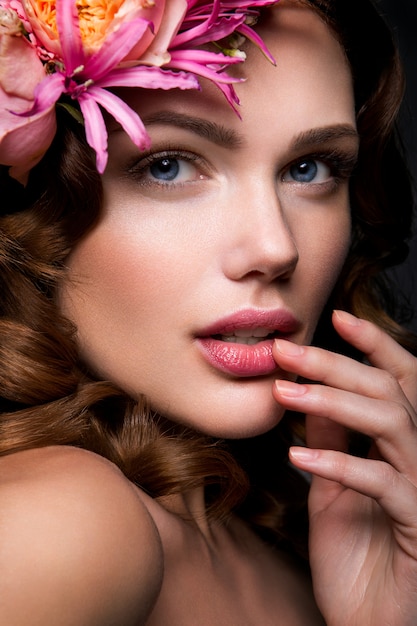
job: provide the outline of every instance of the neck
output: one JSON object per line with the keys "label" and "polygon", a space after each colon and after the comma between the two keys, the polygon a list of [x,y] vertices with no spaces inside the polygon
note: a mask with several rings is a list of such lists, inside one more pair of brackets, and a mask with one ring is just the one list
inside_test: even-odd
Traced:
{"label": "neck", "polygon": [[158,498],[159,503],[170,512],[195,525],[208,542],[212,539],[212,533],[210,520],[207,514],[207,510],[205,500],[204,487],[198,487],[181,493]]}

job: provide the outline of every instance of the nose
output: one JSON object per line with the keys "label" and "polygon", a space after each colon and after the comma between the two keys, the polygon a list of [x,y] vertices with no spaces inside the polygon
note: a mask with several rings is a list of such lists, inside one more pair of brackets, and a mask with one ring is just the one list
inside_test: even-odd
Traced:
{"label": "nose", "polygon": [[255,183],[241,187],[238,193],[234,194],[232,209],[228,211],[229,217],[226,235],[227,243],[223,260],[223,270],[226,276],[233,280],[241,280],[247,277],[255,276],[259,280],[269,282],[279,279],[284,280],[290,277],[296,268],[299,258],[299,254],[295,240],[286,215],[283,210],[274,184],[264,184],[260,179]]}

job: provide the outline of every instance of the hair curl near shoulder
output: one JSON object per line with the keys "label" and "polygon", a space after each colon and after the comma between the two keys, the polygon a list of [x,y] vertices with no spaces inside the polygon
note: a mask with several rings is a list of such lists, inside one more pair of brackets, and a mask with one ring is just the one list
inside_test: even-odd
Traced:
{"label": "hair curl near shoulder", "polygon": [[[287,464],[287,445],[292,440],[297,419],[285,419],[274,431],[256,439],[228,443],[215,441],[174,425],[149,410],[145,399],[135,402],[109,382],[94,380],[79,360],[73,325],[61,315],[56,302],[57,287],[66,276],[65,260],[72,247],[93,226],[101,210],[102,188],[92,155],[76,122],[61,110],[60,130],[47,154],[31,174],[27,188],[22,188],[1,170],[0,249],[0,455],[23,449],[58,444],[74,445],[92,450],[115,462],[128,477],[156,498],[205,484],[213,516],[226,516],[235,508],[261,535],[305,552],[307,484]],[[351,194],[353,229],[351,250],[329,307],[339,306],[376,322],[412,351],[417,351],[416,340],[394,321],[381,271],[405,258],[411,225],[412,201],[410,184],[395,129],[395,121],[403,90],[400,63],[388,29],[368,0],[297,0],[307,3],[327,21],[344,47],[353,72],[361,147],[357,169],[352,177]],[[325,346],[337,346],[326,309],[320,323],[316,339]]]}

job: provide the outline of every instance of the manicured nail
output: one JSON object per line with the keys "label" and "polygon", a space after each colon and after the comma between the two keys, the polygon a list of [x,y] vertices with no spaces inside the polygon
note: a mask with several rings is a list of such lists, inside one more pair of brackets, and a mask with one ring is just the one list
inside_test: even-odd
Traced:
{"label": "manicured nail", "polygon": [[337,318],[343,323],[353,326],[358,326],[361,322],[361,320],[355,316],[345,311],[339,310],[335,310],[334,313]]}
{"label": "manicured nail", "polygon": [[290,459],[293,459],[294,461],[307,462],[311,462],[316,459],[317,459],[319,455],[319,451],[314,449],[309,448],[297,447],[290,447],[289,453]]}
{"label": "manicured nail", "polygon": [[298,356],[302,355],[304,351],[303,347],[288,340],[276,339],[275,344],[279,352],[285,355],[292,356]]}
{"label": "manicured nail", "polygon": [[280,395],[290,397],[296,397],[304,395],[307,391],[307,385],[300,384],[285,380],[276,380],[275,383],[276,388]]}

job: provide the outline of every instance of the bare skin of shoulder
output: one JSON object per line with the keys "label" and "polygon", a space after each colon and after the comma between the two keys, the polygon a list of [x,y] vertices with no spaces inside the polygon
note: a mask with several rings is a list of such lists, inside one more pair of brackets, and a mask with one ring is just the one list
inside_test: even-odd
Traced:
{"label": "bare skin of shoulder", "polygon": [[22,452],[0,458],[0,569],[8,574],[0,576],[0,622],[16,626],[82,626],[196,626],[306,626],[324,626],[315,605],[309,581],[286,557],[269,549],[241,522],[233,518],[228,525],[208,524],[202,509],[200,492],[158,503],[132,485],[112,463],[92,453],[68,447],[54,447]]}
{"label": "bare skin of shoulder", "polygon": [[161,545],[155,525],[132,485],[113,464],[86,450],[60,446],[20,452],[0,458],[0,624],[11,626],[137,626],[145,623],[161,587],[163,566]]}

